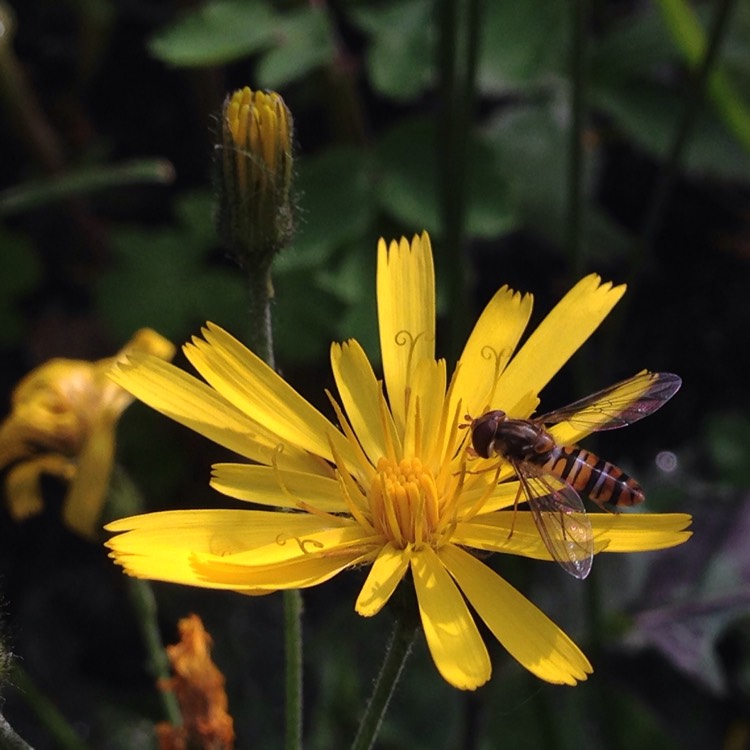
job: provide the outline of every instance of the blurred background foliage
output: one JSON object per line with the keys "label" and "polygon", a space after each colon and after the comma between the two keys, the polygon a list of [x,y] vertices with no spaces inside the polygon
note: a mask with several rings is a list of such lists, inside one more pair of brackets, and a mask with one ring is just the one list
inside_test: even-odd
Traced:
{"label": "blurred background foliage", "polygon": [[[212,319],[242,338],[248,329],[244,280],[215,238],[211,170],[218,113],[226,93],[242,85],[280,90],[296,119],[296,236],[274,268],[277,363],[290,382],[324,410],[329,342],[355,336],[377,358],[374,282],[376,241],[429,229],[436,253],[443,352],[454,358],[473,318],[502,283],[536,294],[536,321],[575,279],[590,270],[630,285],[626,300],[544,395],[545,411],[646,368],[679,372],[686,384],[673,402],[651,421],[591,443],[644,481],[650,510],[694,512],[694,539],[671,552],[597,559],[593,576],[584,585],[543,564],[492,562],[583,645],[597,669],[592,679],[574,690],[537,683],[495,648],[493,681],[475,695],[461,695],[441,682],[420,642],[401,681],[379,748],[750,748],[750,417],[744,347],[750,337],[750,0],[691,2],[684,0],[342,0],[310,3],[235,0],[148,3],[138,0],[21,0],[0,3],[0,357],[0,383],[6,412],[13,386],[25,372],[54,356],[96,359],[113,354],[138,327],[150,326],[179,344]],[[119,574],[101,549],[75,538],[58,523],[61,488],[50,482],[48,511],[21,526],[0,515],[0,570],[4,639],[35,688],[10,675],[3,689],[5,715],[35,747],[148,748],[160,709]],[[174,641],[176,620],[195,610],[214,636],[216,661],[225,674],[240,747],[278,747],[283,719],[280,601],[156,586],[165,639]],[[306,594],[306,735],[310,749],[348,746],[390,628],[387,614],[366,621],[352,612],[360,573]],[[226,504],[206,487],[211,462],[228,458],[218,448],[136,405],[124,416],[119,435],[119,459],[142,487],[151,509]],[[59,710],[81,740],[61,738],[39,714],[40,706]]]}

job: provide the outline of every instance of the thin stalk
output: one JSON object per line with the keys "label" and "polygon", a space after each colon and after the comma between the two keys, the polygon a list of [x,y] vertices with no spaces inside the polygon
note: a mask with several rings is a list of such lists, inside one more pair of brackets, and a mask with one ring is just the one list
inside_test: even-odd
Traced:
{"label": "thin stalk", "polygon": [[412,618],[405,616],[396,620],[380,671],[375,683],[374,689],[350,750],[368,750],[372,748],[379,732],[386,712],[412,646],[417,630]]}
{"label": "thin stalk", "polygon": [[570,55],[570,114],[568,184],[567,245],[569,268],[574,278],[578,278],[584,271],[586,250],[585,245],[585,174],[584,131],[586,123],[586,113],[587,67],[586,63],[587,43],[588,0],[574,0],[571,4],[571,18],[572,33]]}
{"label": "thin stalk", "polygon": [[641,235],[641,240],[636,246],[631,265],[631,279],[636,278],[653,245],[669,200],[703,102],[706,87],[727,29],[735,0],[719,0],[711,24],[705,52],[692,80],[683,114],[678,126],[666,161],[661,169]]}
{"label": "thin stalk", "polygon": [[286,750],[299,750],[302,746],[302,637],[301,620],[303,605],[300,591],[295,589],[283,591],[284,615],[286,703],[285,708],[286,727],[285,746]]}
{"label": "thin stalk", "polygon": [[248,276],[248,286],[250,310],[250,331],[249,340],[250,348],[272,368],[275,369],[275,360],[273,343],[272,320],[271,307],[274,294],[270,270],[270,266],[265,267],[249,269]]}
{"label": "thin stalk", "polygon": [[[148,656],[152,676],[158,681],[170,679],[171,669],[158,626],[156,599],[149,581],[128,577],[127,582],[129,599],[136,615],[136,619]],[[183,724],[181,710],[176,695],[172,690],[159,690],[163,710],[169,723],[177,728]]]}
{"label": "thin stalk", "polygon": [[464,253],[466,238],[467,189],[471,177],[469,173],[469,155],[470,129],[476,93],[476,77],[479,48],[481,12],[480,0],[441,0],[439,7],[439,33],[438,56],[441,84],[442,113],[438,132],[439,196],[443,226],[444,249],[441,255],[445,268],[441,276],[448,278],[449,318],[450,324],[448,348],[450,357],[456,359],[469,327],[471,315],[468,292],[468,283]]}
{"label": "thin stalk", "polygon": [[[301,592],[297,590],[284,590],[283,595],[284,622],[285,672],[285,750],[300,750],[302,746],[302,718],[303,712],[302,693],[303,683],[302,660],[302,624],[303,602]],[[250,338],[251,347],[270,367],[275,369],[271,308],[273,297],[273,290],[270,266],[263,268],[250,269],[248,276],[251,327]]]}
{"label": "thin stalk", "polygon": [[[87,750],[87,746],[53,702],[36,687],[29,676],[19,663],[15,662],[12,667],[12,682],[36,716],[40,724],[45,730],[56,746],[62,750]],[[0,747],[20,750],[31,747],[13,732],[12,728],[5,722],[5,726],[0,731]]]}

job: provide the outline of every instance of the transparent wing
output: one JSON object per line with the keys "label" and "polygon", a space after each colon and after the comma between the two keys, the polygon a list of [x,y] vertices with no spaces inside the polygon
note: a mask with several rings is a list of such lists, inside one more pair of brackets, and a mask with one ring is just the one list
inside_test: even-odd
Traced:
{"label": "transparent wing", "polygon": [[552,558],[569,574],[580,579],[586,578],[591,570],[593,558],[593,530],[582,501],[575,489],[561,480],[540,470],[531,463],[517,463],[514,467],[523,492],[523,498],[527,501],[539,533]]}
{"label": "transparent wing", "polygon": [[569,422],[573,427],[597,431],[615,429],[629,425],[655,412],[679,390],[682,382],[679,376],[669,373],[643,372],[552,412],[533,420],[548,425]]}

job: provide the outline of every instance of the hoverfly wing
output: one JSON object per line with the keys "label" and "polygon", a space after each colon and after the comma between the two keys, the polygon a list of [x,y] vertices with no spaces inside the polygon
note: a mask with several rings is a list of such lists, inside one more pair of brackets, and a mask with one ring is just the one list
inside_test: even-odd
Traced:
{"label": "hoverfly wing", "polygon": [[669,373],[643,372],[534,420],[549,425],[567,422],[574,427],[599,431],[615,429],[629,425],[653,413],[666,403],[680,388],[682,381],[679,376]]}
{"label": "hoverfly wing", "polygon": [[542,472],[531,464],[523,463],[514,467],[540,536],[545,546],[554,560],[569,574],[580,579],[586,578],[591,570],[593,558],[593,530],[581,498],[573,487],[553,476]]}

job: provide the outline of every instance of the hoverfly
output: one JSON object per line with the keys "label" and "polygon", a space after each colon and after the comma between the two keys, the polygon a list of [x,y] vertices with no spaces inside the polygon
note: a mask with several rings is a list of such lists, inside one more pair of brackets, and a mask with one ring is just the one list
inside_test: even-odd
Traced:
{"label": "hoverfly", "polygon": [[593,531],[580,495],[587,496],[603,509],[612,510],[618,506],[632,506],[646,499],[641,486],[618,467],[582,448],[558,445],[547,427],[565,422],[595,432],[627,426],[656,411],[677,392],[683,381],[675,374],[643,372],[560,409],[532,419],[513,419],[500,410],[490,411],[475,419],[467,418],[474,452],[482,458],[501,457],[513,468],[520,485],[516,503],[527,501],[540,535],[551,556],[570,574],[582,580],[590,573],[593,556]]}

